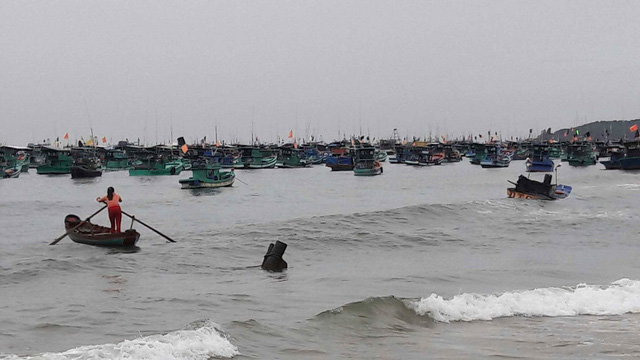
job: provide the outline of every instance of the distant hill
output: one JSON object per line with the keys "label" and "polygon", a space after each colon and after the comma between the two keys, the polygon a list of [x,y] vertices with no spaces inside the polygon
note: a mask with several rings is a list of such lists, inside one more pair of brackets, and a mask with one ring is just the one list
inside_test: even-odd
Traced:
{"label": "distant hill", "polygon": [[[594,141],[617,141],[621,139],[628,139],[630,140],[635,138],[635,132],[631,132],[629,128],[635,124],[637,124],[640,128],[640,119],[636,119],[634,120],[622,120],[600,121],[593,122],[570,128],[564,128],[548,133],[548,130],[542,132],[538,138],[538,140],[546,141],[552,139],[560,141],[570,141],[577,130],[580,138],[584,138],[588,132]],[[567,134],[565,138],[565,133]]]}

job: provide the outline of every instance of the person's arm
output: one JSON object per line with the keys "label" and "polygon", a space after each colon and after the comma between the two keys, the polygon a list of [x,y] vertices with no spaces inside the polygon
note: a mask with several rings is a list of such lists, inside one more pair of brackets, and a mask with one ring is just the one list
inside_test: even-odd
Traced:
{"label": "person's arm", "polygon": [[98,197],[96,198],[97,202],[105,202],[106,200],[106,196],[101,197],[103,198]]}

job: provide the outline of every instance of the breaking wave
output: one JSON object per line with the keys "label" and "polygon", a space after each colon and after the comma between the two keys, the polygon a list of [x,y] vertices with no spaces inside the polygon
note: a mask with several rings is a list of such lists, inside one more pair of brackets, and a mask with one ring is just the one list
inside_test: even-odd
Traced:
{"label": "breaking wave", "polygon": [[6,360],[19,360],[36,359],[40,360],[95,359],[155,359],[178,360],[184,359],[193,360],[216,358],[230,358],[239,354],[237,347],[230,343],[226,336],[215,323],[208,321],[191,324],[188,328],[161,335],[154,335],[142,337],[132,340],[126,340],[117,344],[109,344],[90,346],[83,346],[60,353],[46,353],[34,356],[22,356],[1,354],[0,358]]}
{"label": "breaking wave", "polygon": [[489,320],[502,317],[523,316],[542,316],[553,317],[587,315],[621,315],[627,313],[640,313],[640,281],[625,279],[621,279],[605,287],[582,284],[572,288],[544,288],[522,291],[506,292],[500,295],[484,294],[463,294],[457,295],[450,299],[446,299],[436,294],[408,304],[420,315],[426,315],[439,322]]}

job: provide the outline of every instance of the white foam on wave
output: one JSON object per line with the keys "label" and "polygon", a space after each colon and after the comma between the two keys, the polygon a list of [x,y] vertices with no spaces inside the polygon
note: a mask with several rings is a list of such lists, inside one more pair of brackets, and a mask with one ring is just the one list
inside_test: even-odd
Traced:
{"label": "white foam on wave", "polygon": [[443,322],[460,321],[489,320],[501,317],[522,316],[545,316],[552,317],[586,315],[619,315],[627,313],[640,313],[640,281],[625,279],[621,279],[605,287],[581,284],[573,288],[544,288],[524,291],[506,292],[500,295],[474,294],[463,294],[457,295],[450,299],[445,299],[435,294],[409,304],[419,315],[427,315],[437,321]]}
{"label": "white foam on wave", "polygon": [[40,359],[45,360],[114,359],[128,359],[132,360],[139,359],[194,360],[215,358],[230,358],[239,354],[237,347],[230,343],[214,322],[205,322],[203,326],[196,329],[181,330],[162,335],[153,335],[125,341],[117,344],[108,344],[92,346],[83,346],[60,353],[47,353],[35,356],[22,356],[10,355],[2,358],[8,360]]}

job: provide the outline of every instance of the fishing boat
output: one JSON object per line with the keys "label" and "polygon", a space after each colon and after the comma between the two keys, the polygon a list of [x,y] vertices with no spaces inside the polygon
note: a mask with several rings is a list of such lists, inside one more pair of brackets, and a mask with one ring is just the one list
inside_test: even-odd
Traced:
{"label": "fishing boat", "polygon": [[135,246],[139,239],[140,235],[135,229],[129,229],[120,233],[111,233],[110,228],[93,224],[89,221],[85,222],[77,228],[75,228],[81,221],[80,217],[70,214],[65,217],[65,229],[68,231],[74,228],[68,235],[74,242],[83,244],[106,247],[128,247]]}
{"label": "fishing boat", "polygon": [[301,168],[306,167],[312,164],[307,160],[305,150],[300,149],[289,146],[284,146],[280,148],[280,152],[276,166],[279,168]]}
{"label": "fishing boat", "polygon": [[78,178],[93,178],[102,176],[102,163],[94,149],[73,149],[71,153],[74,159],[71,169],[71,176],[73,179]]}
{"label": "fishing boat", "polygon": [[552,172],[554,169],[554,162],[550,159],[549,154],[549,146],[546,144],[533,144],[530,151],[531,155],[525,162],[526,172]]}
{"label": "fishing boat", "polygon": [[24,171],[28,171],[29,156],[27,151],[24,151],[25,148],[6,146],[2,146],[0,149],[0,177],[5,178],[17,178]]}
{"label": "fishing boat", "polygon": [[625,151],[625,156],[619,160],[620,164],[620,168],[623,170],[636,170],[640,169],[640,140],[636,140],[638,141],[633,141],[624,143]]}
{"label": "fishing boat", "polygon": [[180,179],[179,181],[182,189],[214,188],[222,187],[227,187],[232,186],[235,180],[235,174],[233,170],[229,171],[219,171],[223,167],[218,163],[196,162],[192,166],[191,170],[193,174],[189,179]]}
{"label": "fishing boat", "polygon": [[37,167],[37,174],[47,175],[70,174],[73,161],[69,149],[60,149],[47,146],[43,146],[40,150],[45,156],[44,163]]}
{"label": "fishing boat", "polygon": [[460,151],[452,145],[450,144],[444,144],[443,147],[444,153],[444,157],[443,162],[447,162],[450,163],[455,162],[459,162],[462,160],[462,156]]}
{"label": "fishing boat", "polygon": [[567,160],[571,166],[586,166],[595,165],[597,161],[596,158],[596,154],[591,143],[585,142],[577,142],[569,146],[568,152],[568,156]]}
{"label": "fishing boat", "polygon": [[330,156],[325,159],[325,166],[331,168],[332,171],[353,171],[355,164],[352,155],[351,149],[347,147],[345,143],[335,143],[329,145]]}
{"label": "fishing boat", "polygon": [[129,176],[156,176],[175,175],[179,175],[183,169],[182,163],[170,160],[168,161],[162,156],[152,156],[134,165],[132,169],[129,169]]}
{"label": "fishing boat", "polygon": [[503,150],[501,146],[497,145],[497,146],[487,148],[487,156],[480,162],[481,168],[503,168],[508,167],[511,161],[511,153]]}
{"label": "fishing boat", "polygon": [[608,156],[608,160],[603,160],[599,162],[604,166],[606,170],[612,170],[623,169],[620,162],[625,156],[625,148],[617,145],[612,145],[614,146],[609,146],[605,154]]}
{"label": "fishing boat", "polygon": [[485,159],[488,153],[487,146],[486,144],[478,143],[473,143],[472,145],[471,143],[471,148],[470,152],[465,155],[470,159],[470,163],[476,165],[480,165],[480,162],[484,159]]}
{"label": "fishing boat", "polygon": [[375,159],[375,149],[373,146],[369,146],[365,145],[364,147],[356,148],[355,153],[355,165],[353,170],[355,176],[372,176],[379,175],[383,173],[383,169],[381,163]]}
{"label": "fishing boat", "polygon": [[404,164],[412,166],[420,166],[441,165],[444,155],[443,153],[434,154],[433,149],[425,145],[426,146],[413,146],[411,149],[411,155],[405,159]]}
{"label": "fishing boat", "polygon": [[18,178],[21,173],[21,168],[6,168],[2,166],[0,166],[0,171],[2,175],[1,177],[4,178]]}
{"label": "fishing boat", "polygon": [[102,168],[98,165],[78,164],[71,167],[71,179],[82,178],[93,178],[102,176]]}
{"label": "fishing boat", "polygon": [[277,160],[277,155],[272,149],[264,147],[250,146],[243,146],[239,148],[241,155],[241,163],[236,168],[253,169],[274,168],[276,164]]}
{"label": "fishing boat", "polygon": [[131,167],[129,158],[125,150],[116,148],[114,149],[109,149],[106,154],[106,171],[122,170],[127,169]]}
{"label": "fishing boat", "polygon": [[550,200],[563,199],[569,196],[573,187],[570,186],[557,184],[551,184],[552,176],[551,174],[545,174],[543,182],[536,181],[528,178],[522,175],[519,176],[517,183],[510,182],[516,186],[507,189],[507,194],[509,198],[529,199]]}
{"label": "fishing boat", "polygon": [[396,144],[394,148],[394,155],[389,157],[388,159],[390,164],[391,163],[404,163],[407,158],[411,155],[410,152],[409,148],[405,145],[401,144]]}
{"label": "fishing boat", "polygon": [[383,150],[376,149],[376,155],[375,153],[376,160],[380,162],[384,162],[388,159],[388,155],[386,151],[381,151]]}

